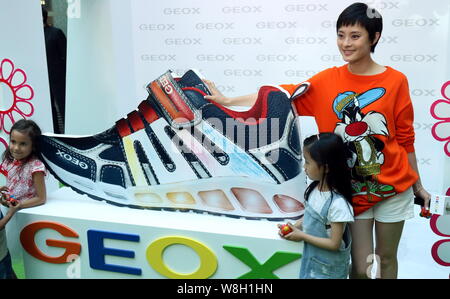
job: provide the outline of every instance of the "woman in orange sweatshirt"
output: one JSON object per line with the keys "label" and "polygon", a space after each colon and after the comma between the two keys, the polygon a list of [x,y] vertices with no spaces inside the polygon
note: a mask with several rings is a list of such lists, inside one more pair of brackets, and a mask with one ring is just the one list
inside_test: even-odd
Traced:
{"label": "woman in orange sweatshirt", "polygon": [[[322,71],[308,80],[310,88],[305,94],[294,100],[298,113],[304,116],[314,116],[320,132],[334,132],[341,136],[347,144],[352,156],[348,163],[352,170],[353,184],[353,206],[355,214],[355,222],[351,225],[352,239],[352,269],[350,278],[367,278],[372,262],[378,257],[380,278],[396,278],[398,272],[397,251],[405,220],[414,218],[413,195],[425,199],[425,207],[429,206],[430,194],[423,188],[419,175],[414,147],[415,135],[413,125],[414,115],[406,76],[393,68],[377,64],[371,56],[381,36],[383,24],[381,15],[375,10],[362,3],[354,3],[343,11],[337,20],[337,45],[344,60],[347,64]],[[212,96],[205,97],[225,105],[236,105],[253,106],[258,94],[254,94],[233,98],[226,97],[218,91],[213,82],[205,80],[212,92]],[[301,84],[280,86],[292,95]],[[375,226],[376,246],[373,240],[373,230]]]}

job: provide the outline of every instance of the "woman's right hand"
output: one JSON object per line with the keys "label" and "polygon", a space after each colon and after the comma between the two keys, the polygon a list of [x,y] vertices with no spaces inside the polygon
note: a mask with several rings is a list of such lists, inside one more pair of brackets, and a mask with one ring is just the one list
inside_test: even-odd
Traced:
{"label": "woman's right hand", "polygon": [[209,80],[203,79],[203,81],[207,86],[211,94],[204,97],[206,99],[211,100],[225,106],[230,105],[230,99],[222,94],[217,88],[213,82]]}

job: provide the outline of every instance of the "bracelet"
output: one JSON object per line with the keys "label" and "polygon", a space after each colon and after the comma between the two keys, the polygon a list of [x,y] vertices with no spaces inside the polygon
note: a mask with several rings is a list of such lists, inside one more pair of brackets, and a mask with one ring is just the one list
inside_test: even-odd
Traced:
{"label": "bracelet", "polygon": [[419,190],[413,191],[414,195],[420,191],[424,189],[423,186],[418,189]]}

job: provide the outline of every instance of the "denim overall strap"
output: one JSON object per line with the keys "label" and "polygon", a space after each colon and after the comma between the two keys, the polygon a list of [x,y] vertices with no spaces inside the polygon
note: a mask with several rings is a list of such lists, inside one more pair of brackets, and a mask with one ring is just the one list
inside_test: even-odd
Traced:
{"label": "denim overall strap", "polygon": [[[300,278],[328,278],[343,279],[347,277],[350,257],[350,243],[346,244],[345,248],[341,248],[337,251],[326,250],[304,242],[304,247],[300,272]],[[329,238],[326,227],[327,223],[329,209],[332,203],[333,194],[325,203],[320,213],[316,212],[311,206],[307,204],[304,217],[303,226],[304,232],[311,235],[322,238]]]}
{"label": "denim overall strap", "polygon": [[331,205],[334,195],[335,194],[331,193],[331,197],[326,201],[322,208],[321,213],[320,211],[320,216],[322,217],[324,221],[323,223],[326,225],[328,222],[328,215],[329,209],[331,206]]}

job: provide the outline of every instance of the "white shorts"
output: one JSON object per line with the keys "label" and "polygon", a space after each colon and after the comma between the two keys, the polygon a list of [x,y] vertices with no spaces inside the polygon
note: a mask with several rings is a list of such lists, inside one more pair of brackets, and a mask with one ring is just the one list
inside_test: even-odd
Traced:
{"label": "white shorts", "polygon": [[356,220],[361,220],[374,219],[379,222],[386,223],[395,223],[414,218],[414,196],[412,188],[410,188],[404,192],[385,200],[381,201],[365,212],[355,217]]}

